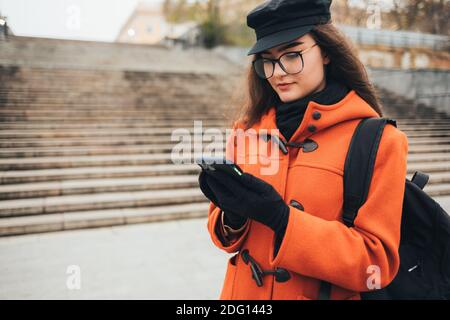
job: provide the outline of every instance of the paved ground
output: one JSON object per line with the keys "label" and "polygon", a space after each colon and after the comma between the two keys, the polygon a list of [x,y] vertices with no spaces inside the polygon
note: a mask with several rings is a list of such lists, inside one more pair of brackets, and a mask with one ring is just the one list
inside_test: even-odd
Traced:
{"label": "paved ground", "polygon": [[[0,299],[169,299],[215,299],[219,296],[226,265],[227,254],[214,247],[207,232],[205,219],[186,220],[116,227],[0,238]],[[67,268],[73,264],[80,268],[81,289],[68,289],[66,281],[75,279],[73,273],[67,274]],[[450,196],[437,199],[445,209],[450,213]],[[77,281],[69,281],[69,285],[76,285]]]}
{"label": "paved ground", "polygon": [[[207,232],[205,219],[186,220],[116,227],[0,238],[0,299],[14,299],[18,298],[49,299],[53,298],[70,299],[215,299],[219,296],[226,265],[227,254],[214,247]],[[81,290],[68,290],[66,283],[68,278],[73,279],[72,273],[66,274],[67,268],[72,265],[79,265],[81,276]]]}

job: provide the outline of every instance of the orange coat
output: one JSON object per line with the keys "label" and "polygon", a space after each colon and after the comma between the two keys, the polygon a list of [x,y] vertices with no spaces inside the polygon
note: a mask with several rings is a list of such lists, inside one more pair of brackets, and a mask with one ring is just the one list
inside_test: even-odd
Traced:
{"label": "orange coat", "polygon": [[[207,227],[213,242],[219,248],[229,253],[247,249],[263,270],[272,270],[278,267],[288,270],[292,278],[286,282],[276,282],[273,275],[265,275],[263,287],[258,287],[252,277],[250,266],[244,263],[241,255],[236,254],[229,259],[220,299],[297,299],[306,300],[318,298],[320,279],[332,283],[331,299],[360,299],[359,292],[368,290],[366,282],[371,275],[370,266],[379,266],[381,287],[386,286],[395,276],[399,267],[399,249],[401,216],[407,164],[408,142],[405,133],[390,125],[386,125],[381,139],[371,184],[366,202],[360,209],[353,228],[349,228],[342,223],[343,185],[343,171],[345,159],[352,135],[361,118],[380,116],[352,89],[341,101],[332,105],[323,105],[310,101],[301,124],[290,140],[298,142],[310,138],[318,144],[318,148],[311,152],[289,147],[289,153],[285,155],[277,147],[269,147],[270,153],[256,163],[249,163],[248,159],[260,151],[249,148],[240,149],[234,144],[236,128],[241,128],[241,124],[236,123],[227,142],[226,150],[227,158],[234,160],[244,170],[270,183],[280,194],[288,205],[294,199],[303,206],[303,210],[290,206],[289,219],[285,235],[277,255],[273,259],[274,245],[274,232],[268,227],[251,219],[241,234],[235,241],[227,241],[220,235],[221,219],[221,210],[210,202]],[[273,106],[252,129],[276,129],[275,110]],[[269,166],[274,159],[278,159],[278,170],[272,174],[262,174],[261,166]]]}

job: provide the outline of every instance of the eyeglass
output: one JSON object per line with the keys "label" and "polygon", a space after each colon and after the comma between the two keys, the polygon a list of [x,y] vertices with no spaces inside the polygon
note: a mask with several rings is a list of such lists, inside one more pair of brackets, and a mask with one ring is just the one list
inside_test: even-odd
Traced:
{"label": "eyeglass", "polygon": [[318,44],[316,43],[308,48],[304,50],[300,51],[293,51],[287,52],[283,54],[277,59],[271,59],[262,57],[258,58],[253,61],[253,66],[255,71],[260,78],[264,79],[268,79],[272,77],[274,73],[276,62],[280,65],[281,69],[288,74],[298,74],[303,70],[304,66],[303,54],[304,54],[312,48]]}

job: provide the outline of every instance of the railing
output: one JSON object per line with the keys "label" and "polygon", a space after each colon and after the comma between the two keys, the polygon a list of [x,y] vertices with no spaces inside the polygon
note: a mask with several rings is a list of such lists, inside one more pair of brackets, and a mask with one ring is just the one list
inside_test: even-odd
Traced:
{"label": "railing", "polygon": [[393,47],[412,48],[418,47],[423,48],[429,48],[435,50],[450,50],[450,37],[443,35],[438,35],[406,31],[399,31],[368,29],[367,28],[350,26],[337,24],[338,28],[345,34],[355,42],[361,44],[385,45]]}
{"label": "railing", "polygon": [[[429,48],[435,50],[446,50],[450,51],[450,37],[446,36],[404,31],[378,30],[374,30],[360,27],[356,27],[336,24],[338,28],[354,42],[358,44],[375,44],[386,45],[392,47],[415,48]],[[220,46],[215,48],[215,51],[225,58],[231,61],[244,66],[248,64],[249,60],[246,54],[250,48]]]}

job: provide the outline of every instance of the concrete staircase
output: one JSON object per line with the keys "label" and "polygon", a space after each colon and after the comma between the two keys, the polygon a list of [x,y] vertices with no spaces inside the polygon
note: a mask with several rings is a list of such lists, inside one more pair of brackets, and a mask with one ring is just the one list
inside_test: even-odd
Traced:
{"label": "concrete staircase", "polygon": [[66,68],[82,70],[88,69],[101,70],[123,70],[161,72],[191,72],[221,74],[239,71],[237,66],[222,58],[212,51],[199,48],[192,48],[188,50],[170,49],[160,45],[142,45],[132,44],[66,40],[26,37],[11,37],[6,41],[1,41],[0,60],[0,65],[6,66],[21,66],[47,68]]}
{"label": "concrete staircase", "polygon": [[[120,53],[134,52],[137,60],[146,56],[148,47],[125,48],[121,45],[67,43],[67,49],[62,41],[20,39],[7,43],[8,49],[0,53],[0,236],[118,225],[206,216],[208,202],[199,189],[197,181],[198,167],[192,163],[192,152],[201,151],[194,147],[191,152],[183,155],[184,162],[173,164],[171,151],[178,142],[170,139],[174,129],[183,128],[192,133],[195,120],[202,120],[203,129],[210,127],[229,128],[228,99],[238,79],[231,72],[215,73],[228,64],[219,60],[208,67],[203,64],[199,73],[194,66],[184,65],[191,60],[187,54],[180,60],[180,64],[167,66],[169,71],[161,72],[161,68],[173,61],[163,54],[164,48],[156,48],[155,56],[161,61],[153,69],[148,66],[142,70],[126,70],[113,63],[117,60],[125,65],[125,60]],[[410,176],[417,169],[431,174],[431,180],[426,190],[433,196],[450,195],[450,118],[425,107],[414,108],[412,102],[382,91],[387,116],[397,119],[399,126],[409,137],[410,148],[408,171]],[[105,46],[114,52],[109,64],[102,64],[95,68],[96,56],[92,53],[84,60],[79,56],[65,66],[63,57],[74,57],[76,52],[102,51]],[[143,61],[128,62],[134,68],[141,68]],[[20,50],[24,46],[36,54]],[[53,57],[57,61],[51,65]]]}
{"label": "concrete staircase", "polygon": [[136,223],[205,216],[209,204],[199,189],[197,179],[199,168],[192,161],[194,151],[202,151],[195,147],[178,159],[181,163],[174,164],[171,152],[180,141],[171,138],[172,130],[183,128],[192,137],[194,121],[202,121],[202,127],[224,128],[228,126],[227,106],[230,89],[225,78],[210,73],[131,71],[46,68],[19,66],[2,66],[0,73],[0,236]]}
{"label": "concrete staircase", "polygon": [[408,168],[408,178],[412,178],[414,171],[422,171],[430,175],[430,179],[424,190],[439,202],[439,197],[450,196],[450,118],[446,113],[438,112],[433,108],[423,105],[415,105],[413,100],[403,98],[385,90],[380,90],[383,104],[385,107],[385,116],[397,120],[398,128],[407,134],[409,143]]}

